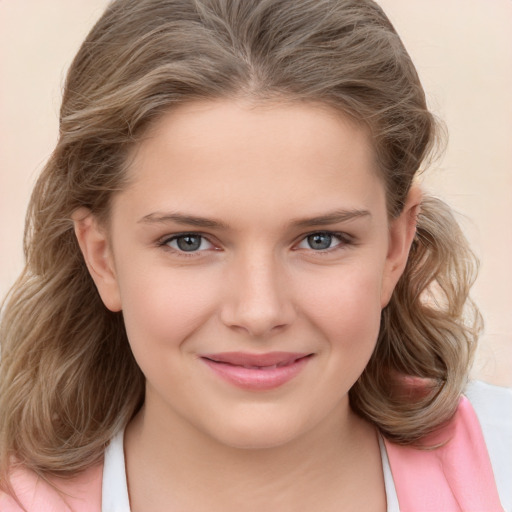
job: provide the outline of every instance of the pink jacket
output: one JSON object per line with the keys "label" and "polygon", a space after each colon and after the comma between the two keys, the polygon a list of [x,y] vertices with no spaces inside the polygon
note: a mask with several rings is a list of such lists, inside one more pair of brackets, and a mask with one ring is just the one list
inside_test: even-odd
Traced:
{"label": "pink jacket", "polygon": [[[433,450],[419,450],[412,447],[400,446],[387,441],[385,442],[401,512],[503,512],[501,506],[489,457],[477,417],[469,401],[463,397],[453,419],[434,435],[425,440],[429,445],[445,442],[443,446]],[[61,490],[62,496],[52,487],[28,471],[18,470],[13,476],[14,487],[20,500],[29,512],[101,512],[102,465],[90,469],[71,480],[53,480],[54,484]],[[23,512],[10,496],[0,493],[0,512]]]}

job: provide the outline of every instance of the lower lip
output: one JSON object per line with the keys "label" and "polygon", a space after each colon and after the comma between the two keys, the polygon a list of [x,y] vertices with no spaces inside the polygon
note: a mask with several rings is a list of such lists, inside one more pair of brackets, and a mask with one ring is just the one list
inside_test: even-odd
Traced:
{"label": "lower lip", "polygon": [[305,356],[288,365],[269,369],[251,369],[240,366],[217,362],[205,358],[201,358],[215,373],[228,382],[240,388],[257,391],[274,389],[283,385],[298,375],[308,362],[312,356]]}

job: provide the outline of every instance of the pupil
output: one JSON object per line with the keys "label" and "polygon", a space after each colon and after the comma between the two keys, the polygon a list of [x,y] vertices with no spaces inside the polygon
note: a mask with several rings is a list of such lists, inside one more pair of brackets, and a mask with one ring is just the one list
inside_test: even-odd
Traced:
{"label": "pupil", "polygon": [[194,235],[184,235],[177,238],[177,244],[180,250],[188,252],[198,250],[201,244],[201,237]]}
{"label": "pupil", "polygon": [[322,250],[327,249],[330,247],[332,239],[331,235],[324,233],[319,233],[311,235],[307,237],[308,243],[312,249]]}

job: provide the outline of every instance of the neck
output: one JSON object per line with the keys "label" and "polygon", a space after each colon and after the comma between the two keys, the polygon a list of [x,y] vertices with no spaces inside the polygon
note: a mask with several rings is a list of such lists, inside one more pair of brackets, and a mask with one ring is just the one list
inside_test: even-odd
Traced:
{"label": "neck", "polygon": [[[126,429],[125,440],[128,483],[133,512],[166,510],[170,502],[179,510],[214,510],[251,512],[271,509],[300,511],[323,510],[339,510],[341,502],[346,510],[350,510],[349,503],[354,502],[354,510],[378,510],[372,497],[371,506],[361,508],[360,498],[368,494],[367,490],[361,493],[361,483],[367,484],[369,478],[377,481],[379,501],[385,500],[378,441],[374,427],[355,415],[349,407],[348,400],[331,417],[299,437],[278,446],[259,448],[238,448],[221,443],[192,426],[180,417],[165,418],[153,417],[149,407],[143,408]],[[318,505],[321,499],[326,499],[325,505]]]}

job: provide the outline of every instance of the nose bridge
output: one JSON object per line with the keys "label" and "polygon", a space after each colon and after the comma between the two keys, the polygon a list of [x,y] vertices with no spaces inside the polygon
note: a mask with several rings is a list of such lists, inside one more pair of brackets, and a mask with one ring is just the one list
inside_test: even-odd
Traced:
{"label": "nose bridge", "polygon": [[222,314],[224,323],[232,327],[242,328],[254,336],[261,336],[269,333],[279,327],[283,328],[292,321],[293,308],[284,284],[285,276],[282,264],[271,250],[259,247],[248,250],[236,257],[229,271],[230,274],[227,279],[228,297],[224,304]]}

